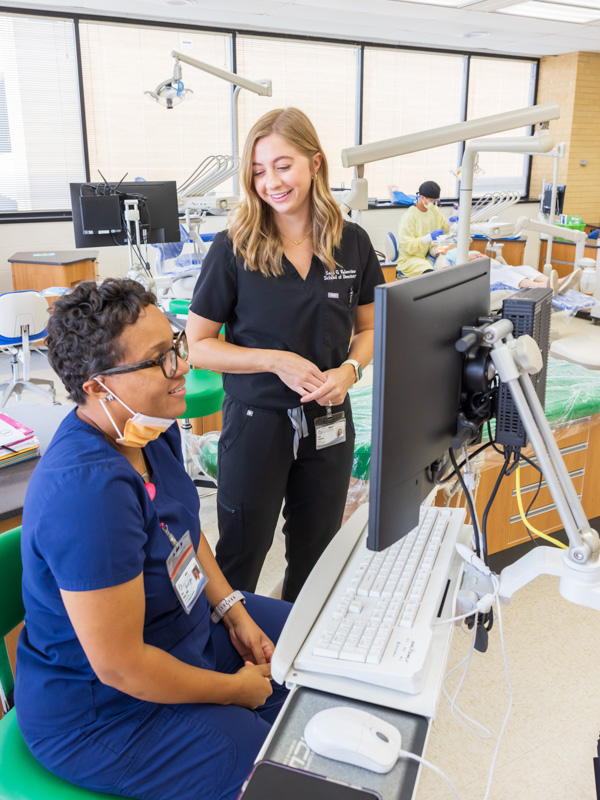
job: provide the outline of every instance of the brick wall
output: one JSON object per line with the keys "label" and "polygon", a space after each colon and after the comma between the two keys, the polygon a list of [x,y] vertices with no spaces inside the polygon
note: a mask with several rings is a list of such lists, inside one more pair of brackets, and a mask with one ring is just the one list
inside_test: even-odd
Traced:
{"label": "brick wall", "polygon": [[[587,52],[576,52],[555,56],[541,58],[537,103],[556,101],[560,107],[561,117],[549,123],[556,142],[566,141],[566,156],[559,163],[559,184],[567,184],[564,213],[581,215],[587,224],[598,224],[600,220],[600,54]],[[530,198],[535,201],[541,192],[542,180],[551,181],[553,176],[553,160],[542,157],[533,157]],[[583,160],[588,162],[586,166],[579,164]]]}

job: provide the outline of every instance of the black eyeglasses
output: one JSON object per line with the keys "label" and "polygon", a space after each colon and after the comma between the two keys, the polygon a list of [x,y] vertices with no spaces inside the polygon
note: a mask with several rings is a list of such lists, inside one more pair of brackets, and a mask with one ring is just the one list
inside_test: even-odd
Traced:
{"label": "black eyeglasses", "polygon": [[175,376],[177,369],[177,361],[178,357],[186,361],[188,357],[188,346],[185,331],[181,331],[178,335],[173,345],[162,353],[156,358],[130,364],[117,366],[98,373],[92,377],[127,373],[145,369],[156,366],[160,366],[165,377],[169,379]]}

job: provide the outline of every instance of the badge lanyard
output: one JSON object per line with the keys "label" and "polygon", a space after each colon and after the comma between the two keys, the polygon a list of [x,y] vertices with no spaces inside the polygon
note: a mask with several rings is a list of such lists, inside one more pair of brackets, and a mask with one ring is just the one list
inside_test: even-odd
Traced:
{"label": "badge lanyard", "polygon": [[172,534],[165,523],[160,523],[161,529],[168,539],[172,550],[166,561],[166,566],[172,586],[185,612],[189,614],[207,584],[208,580],[197,557],[189,531],[185,533],[179,541]]}
{"label": "badge lanyard", "polygon": [[346,441],[346,420],[344,411],[332,413],[331,404],[331,400],[325,416],[314,419],[315,431],[316,449],[320,450]]}

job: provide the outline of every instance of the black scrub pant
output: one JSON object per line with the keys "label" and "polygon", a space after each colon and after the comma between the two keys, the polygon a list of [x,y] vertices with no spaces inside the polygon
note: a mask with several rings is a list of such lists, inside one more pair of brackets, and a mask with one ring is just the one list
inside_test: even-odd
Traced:
{"label": "black scrub pant", "polygon": [[333,414],[343,409],[346,416],[346,442],[316,451],[314,419],[326,415],[326,409],[314,402],[304,408],[309,435],[300,439],[296,460],[293,451],[294,430],[286,410],[268,410],[246,405],[226,395],[223,407],[223,427],[218,448],[218,486],[217,505],[220,537],[216,549],[216,559],[225,576],[234,589],[254,592],[264,560],[272,543],[282,501],[287,564],[283,588],[283,599],[293,602],[319,557],[341,526],[352,468],[355,435],[349,397],[342,406],[332,407]]}

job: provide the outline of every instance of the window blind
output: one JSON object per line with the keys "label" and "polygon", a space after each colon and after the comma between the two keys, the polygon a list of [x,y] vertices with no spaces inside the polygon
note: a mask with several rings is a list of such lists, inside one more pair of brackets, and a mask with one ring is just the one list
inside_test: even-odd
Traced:
{"label": "window blind", "polygon": [[68,210],[70,206],[68,182],[85,180],[85,171],[79,100],[79,90],[73,20],[22,16],[1,13],[0,18],[0,213]]}
{"label": "window blind", "polygon": [[[478,57],[472,57],[470,63],[468,114],[467,119],[473,119],[529,106],[534,102],[536,67],[534,62]],[[522,197],[526,191],[530,157],[523,154],[494,152],[482,152],[479,156],[479,166],[482,171],[473,178],[473,196],[480,196],[489,191],[519,191]],[[495,134],[498,137],[528,136],[527,127]]]}
{"label": "window blind", "polygon": [[[365,50],[364,78],[363,143],[404,135],[460,122],[465,86],[465,56],[400,51],[367,46]],[[440,185],[442,197],[455,197],[457,192],[455,172],[458,166],[459,145],[453,144],[365,165],[365,173],[369,186],[369,196],[376,196],[380,199],[390,199],[390,191],[395,188],[407,194],[415,194],[420,184],[426,180],[433,180]]]}
{"label": "window blind", "polygon": [[[182,74],[185,87],[193,90],[180,105],[168,110],[144,95],[144,91],[154,91],[160,82],[172,77],[174,60],[170,54],[174,48],[200,60],[230,71],[230,36],[182,29],[162,29],[153,27],[82,21],[80,25],[81,55],[91,182],[101,182],[99,171],[111,182],[120,180],[126,173],[128,182],[138,177],[148,180],[176,180],[180,185],[208,155],[231,155],[231,84],[182,62]],[[217,187],[215,191],[231,191],[231,179]]]}
{"label": "window blind", "polygon": [[357,80],[357,48],[352,46],[252,36],[238,36],[236,40],[238,72],[245,77],[255,80],[272,78],[272,97],[262,97],[242,91],[239,98],[240,120],[240,153],[248,131],[263,114],[272,109],[294,106],[305,112],[314,124],[328,161],[331,187],[349,187],[354,171],[341,167],[341,149],[355,144]]}

